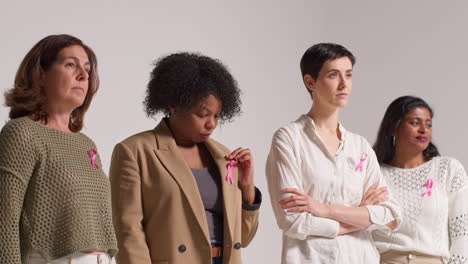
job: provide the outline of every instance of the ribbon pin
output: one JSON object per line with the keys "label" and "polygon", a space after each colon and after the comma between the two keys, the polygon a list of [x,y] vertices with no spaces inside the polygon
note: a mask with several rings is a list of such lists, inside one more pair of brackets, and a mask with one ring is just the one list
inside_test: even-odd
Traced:
{"label": "ribbon pin", "polygon": [[360,160],[360,161],[356,167],[355,170],[358,171],[362,171],[363,169],[363,165],[365,160],[367,159],[368,155],[366,153],[362,153]]}
{"label": "ribbon pin", "polygon": [[91,161],[91,165],[94,167],[99,168],[96,162],[97,152],[97,150],[93,148],[89,150],[88,149],[87,153]]}
{"label": "ribbon pin", "polygon": [[227,171],[228,171],[225,179],[231,183],[229,184],[233,184],[234,181],[233,178],[232,174],[233,170],[237,165],[236,161],[234,160],[230,160],[227,165]]}
{"label": "ribbon pin", "polygon": [[432,179],[428,179],[426,182],[426,186],[425,184],[426,189],[422,195],[423,196],[425,196],[427,194],[429,196],[433,195],[432,194],[433,185],[433,181]]}

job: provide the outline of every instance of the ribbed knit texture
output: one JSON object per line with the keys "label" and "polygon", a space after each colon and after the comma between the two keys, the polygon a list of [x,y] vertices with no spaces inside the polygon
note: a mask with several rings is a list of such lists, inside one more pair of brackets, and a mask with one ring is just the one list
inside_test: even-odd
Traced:
{"label": "ribbed knit texture", "polygon": [[0,264],[10,264],[25,263],[32,249],[39,251],[48,260],[54,260],[82,250],[91,249],[108,250],[113,257],[118,250],[111,218],[110,189],[109,181],[102,168],[98,155],[96,159],[97,169],[92,163],[87,150],[96,149],[95,143],[82,133],[69,133],[47,127],[24,117],[9,121],[3,128],[0,134]]}

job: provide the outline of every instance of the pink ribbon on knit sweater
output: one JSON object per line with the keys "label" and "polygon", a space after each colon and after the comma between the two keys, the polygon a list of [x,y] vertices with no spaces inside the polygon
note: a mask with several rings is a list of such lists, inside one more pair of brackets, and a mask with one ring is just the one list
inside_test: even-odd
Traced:
{"label": "pink ribbon on knit sweater", "polygon": [[93,148],[87,151],[89,157],[91,161],[91,165],[94,167],[98,168],[98,166],[96,162],[97,152],[97,150]]}
{"label": "pink ribbon on knit sweater", "polygon": [[422,195],[423,196],[425,196],[427,194],[429,196],[433,195],[432,194],[433,185],[433,181],[432,179],[428,179],[426,182],[426,186],[425,184],[426,189]]}
{"label": "pink ribbon on knit sweater", "polygon": [[234,181],[233,178],[232,174],[234,169],[237,165],[237,162],[234,160],[230,160],[227,165],[227,171],[228,171],[225,179],[231,183],[229,184],[233,184]]}
{"label": "pink ribbon on knit sweater", "polygon": [[363,165],[365,160],[367,159],[368,155],[366,153],[362,153],[359,164],[356,166],[355,170],[358,171],[362,171],[363,169]]}

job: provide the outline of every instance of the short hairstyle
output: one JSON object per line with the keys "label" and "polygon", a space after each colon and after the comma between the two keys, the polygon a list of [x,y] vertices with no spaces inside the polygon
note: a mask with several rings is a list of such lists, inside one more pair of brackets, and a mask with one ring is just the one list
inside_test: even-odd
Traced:
{"label": "short hairstyle", "polygon": [[222,107],[219,117],[221,122],[230,121],[236,116],[240,114],[241,108],[240,91],[235,80],[226,67],[220,61],[200,54],[183,52],[184,53],[177,53],[162,57],[154,64],[155,66],[151,73],[149,82],[147,86],[146,95],[144,102],[146,114],[151,117],[160,112],[168,116],[170,115],[170,108],[180,108],[187,110],[198,103],[202,99],[212,95],[221,101]]}
{"label": "short hairstyle", "polygon": [[[357,62],[355,56],[348,50],[344,47],[338,44],[332,43],[320,43],[312,46],[306,50],[301,59],[300,64],[301,71],[302,75],[302,80],[308,73],[315,81],[318,77],[319,73],[323,66],[326,61],[340,58],[344,57],[348,57],[351,62],[353,66]],[[312,92],[308,89],[307,90],[312,96]]]}
{"label": "short hairstyle", "polygon": [[[377,138],[373,148],[377,156],[379,163],[387,163],[391,161],[395,154],[395,148],[393,141],[392,135],[401,123],[406,115],[414,108],[420,107],[428,109],[432,119],[434,113],[432,109],[423,99],[412,96],[403,96],[396,99],[388,106],[379,128]],[[429,145],[422,153],[427,157],[431,158],[440,155],[436,146],[431,141]]]}
{"label": "short hairstyle", "polygon": [[95,94],[99,87],[99,79],[97,69],[97,59],[95,54],[91,48],[86,45],[79,39],[73,36],[62,34],[60,35],[49,35],[38,42],[26,55],[21,63],[16,75],[13,88],[9,89],[5,94],[5,105],[10,107],[9,117],[13,119],[26,116],[31,116],[34,121],[40,120],[47,124],[48,114],[45,107],[48,102],[43,88],[40,84],[40,78],[42,73],[47,72],[56,60],[61,50],[69,46],[78,45],[84,49],[87,55],[90,64],[89,79],[89,87],[84,101],[82,105],[73,110],[70,117],[69,128],[72,132],[78,132],[83,128],[84,114],[88,109]]}

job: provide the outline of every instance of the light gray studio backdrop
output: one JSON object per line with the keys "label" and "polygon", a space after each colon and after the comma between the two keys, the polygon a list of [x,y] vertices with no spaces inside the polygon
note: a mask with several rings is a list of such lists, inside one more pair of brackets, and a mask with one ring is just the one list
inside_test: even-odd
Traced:
{"label": "light gray studio backdrop", "polygon": [[[358,57],[355,68],[353,94],[347,108],[341,111],[341,120],[348,129],[364,136],[372,143],[385,109],[392,100],[401,95],[417,95],[427,100],[435,109],[434,140],[443,154],[455,157],[468,166],[467,146],[468,126],[466,117],[468,54],[467,15],[468,3],[450,1],[286,1],[282,0],[254,1],[76,1],[0,1],[0,85],[2,92],[12,86],[16,70],[28,50],[39,40],[49,34],[66,33],[79,37],[92,47],[98,56],[101,81],[100,90],[87,115],[84,132],[97,143],[106,172],[109,166],[112,149],[116,143],[137,132],[153,128],[159,120],[148,119],[143,112],[142,102],[153,61],[161,56],[180,51],[196,51],[222,60],[229,68],[237,80],[243,92],[243,113],[235,122],[221,126],[213,137],[231,148],[241,146],[253,149],[256,165],[256,183],[264,195],[259,230],[252,244],[242,252],[245,263],[279,263],[281,252],[281,234],[274,219],[267,190],[264,168],[273,131],[308,111],[311,102],[301,80],[298,63],[305,49],[318,42],[338,42],[349,48]],[[0,107],[0,124],[7,121],[8,108]]]}

